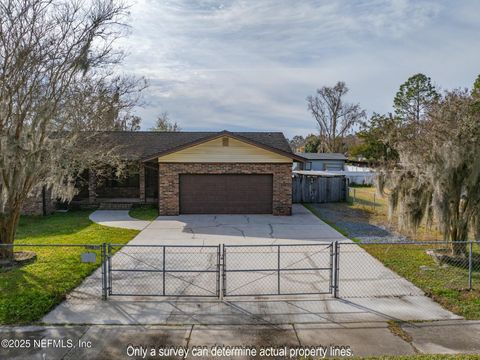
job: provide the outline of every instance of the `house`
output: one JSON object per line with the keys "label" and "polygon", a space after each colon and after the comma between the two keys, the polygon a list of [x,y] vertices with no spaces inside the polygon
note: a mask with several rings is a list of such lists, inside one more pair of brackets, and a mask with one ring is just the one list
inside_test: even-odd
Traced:
{"label": "house", "polygon": [[199,214],[230,214],[261,213],[279,215],[290,215],[292,204],[292,161],[305,161],[301,156],[293,154],[283,134],[278,132],[142,132],[106,131],[95,133],[87,146],[98,146],[108,149],[114,149],[127,164],[128,171],[125,177],[115,178],[113,168],[110,176],[97,176],[94,171],[88,171],[82,176],[84,180],[71,204],[75,206],[110,209],[128,208],[134,204],[157,204],[160,215]]}
{"label": "house", "polygon": [[294,170],[301,170],[324,171],[344,171],[347,158],[346,156],[340,153],[296,153],[297,156],[300,156],[305,159],[305,163],[299,162],[294,164]]}

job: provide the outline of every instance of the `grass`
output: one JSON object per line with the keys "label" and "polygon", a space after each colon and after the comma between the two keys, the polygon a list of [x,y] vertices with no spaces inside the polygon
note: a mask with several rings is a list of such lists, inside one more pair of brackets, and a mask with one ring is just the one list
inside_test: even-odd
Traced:
{"label": "grass", "polygon": [[133,208],[129,211],[129,215],[134,218],[141,220],[144,220],[151,221],[157,218],[158,216],[158,209],[156,206],[152,205],[140,205],[142,206],[137,206]]}
{"label": "grass", "polygon": [[[362,247],[369,253],[388,267],[420,288],[430,297],[447,309],[467,319],[480,319],[480,268],[474,266],[473,278],[473,290],[468,290],[468,272],[465,266],[455,266],[455,264],[439,265],[434,260],[426,251],[441,246],[431,245],[373,245],[363,244]],[[328,209],[337,211],[340,219],[352,219],[359,222],[367,222],[374,225],[388,227],[393,232],[403,233],[396,226],[396,220],[389,221],[386,200],[376,196],[374,201],[375,188],[361,188],[355,188],[355,195],[356,201],[352,202],[332,204],[327,204]],[[433,241],[441,239],[441,235],[437,229],[423,226],[416,234],[402,233],[408,237],[420,241]],[[350,236],[346,228],[342,228],[342,222],[329,219],[328,223],[334,227],[339,232],[357,242],[356,238]],[[312,205],[306,204],[304,205],[318,217],[325,221],[320,214]],[[480,246],[474,246],[474,257],[480,256]],[[353,196],[353,188],[350,192],[351,200]],[[465,258],[462,265],[466,265],[467,261]]]}
{"label": "grass", "polygon": [[388,328],[392,334],[393,334],[399,337],[403,340],[411,344],[413,340],[411,336],[401,327],[401,322],[395,320],[391,320],[389,321],[388,322]]}
{"label": "grass", "polygon": [[[100,251],[91,249],[87,250],[83,247],[71,247],[65,246],[57,247],[49,246],[41,247],[19,246],[23,244],[83,244],[96,245],[106,242],[122,244],[128,243],[139,231],[106,227],[93,223],[88,219],[89,211],[73,211],[66,213],[58,213],[45,217],[22,217],[18,228],[15,251],[27,250],[34,251],[37,255],[37,259],[29,264],[0,272],[0,324],[24,324],[38,321],[55,306],[65,299],[66,295],[77,286],[100,265]],[[80,254],[86,251],[97,253],[96,263],[80,263]]]}

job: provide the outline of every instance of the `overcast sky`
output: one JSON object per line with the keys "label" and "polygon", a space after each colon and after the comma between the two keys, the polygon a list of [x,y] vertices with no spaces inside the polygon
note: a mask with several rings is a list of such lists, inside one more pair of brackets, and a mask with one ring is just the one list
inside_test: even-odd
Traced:
{"label": "overcast sky", "polygon": [[136,112],[143,118],[142,129],[148,129],[161,112],[168,111],[171,119],[177,121],[183,130],[283,131],[288,137],[298,134],[304,135],[316,131],[316,123],[306,109],[305,98],[321,86],[332,85],[339,80],[345,81],[350,89],[348,101],[358,103],[370,113],[391,111],[392,100],[400,84],[413,74],[420,72],[425,73],[441,88],[470,87],[480,70],[480,0],[438,1],[402,0],[387,1],[373,0],[364,1],[342,0],[317,1],[311,0],[171,0],[131,0],[130,35],[120,44],[128,53],[124,70],[147,78],[150,85],[144,94],[145,105]]}

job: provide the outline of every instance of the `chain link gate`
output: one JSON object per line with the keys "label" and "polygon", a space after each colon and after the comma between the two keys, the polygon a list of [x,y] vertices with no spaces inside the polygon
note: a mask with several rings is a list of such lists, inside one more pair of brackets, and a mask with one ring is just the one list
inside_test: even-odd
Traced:
{"label": "chain link gate", "polygon": [[220,297],[220,246],[186,245],[123,245],[107,244],[107,262],[106,267],[108,296],[163,296],[186,297]]}
{"label": "chain link gate", "polygon": [[192,245],[125,245],[105,244],[102,283],[104,300],[109,296],[160,296],[193,297],[264,296],[293,295],[336,294],[338,274],[337,243],[321,244],[243,245],[222,245],[214,246]]}
{"label": "chain link gate", "polygon": [[335,253],[335,243],[327,244],[304,244],[300,245],[294,244],[272,245],[224,245],[222,250],[223,258],[222,286],[223,296],[263,296],[296,295],[331,294],[335,292],[336,285],[334,268],[337,263]]}

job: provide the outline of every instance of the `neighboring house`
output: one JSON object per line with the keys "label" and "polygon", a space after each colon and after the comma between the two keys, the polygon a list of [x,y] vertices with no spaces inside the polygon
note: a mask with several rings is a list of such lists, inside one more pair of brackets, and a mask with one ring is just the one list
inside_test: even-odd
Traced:
{"label": "neighboring house", "polygon": [[95,143],[109,149],[116,149],[129,165],[129,172],[125,178],[117,179],[113,176],[101,179],[96,177],[93,170],[83,175],[88,180],[71,203],[77,206],[99,206],[103,208],[127,208],[133,204],[142,203],[158,204],[159,215],[198,214],[233,214],[262,213],[278,215],[290,215],[292,204],[292,161],[303,162],[304,158],[292,153],[287,141],[281,132],[134,132],[111,131],[95,134]]}
{"label": "neighboring house", "polygon": [[340,153],[297,153],[295,154],[302,157],[306,160],[304,163],[300,162],[294,164],[294,170],[302,170],[325,171],[343,171],[345,168],[345,162],[347,161],[347,157]]}

